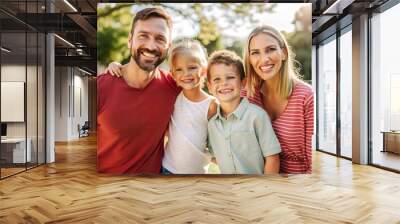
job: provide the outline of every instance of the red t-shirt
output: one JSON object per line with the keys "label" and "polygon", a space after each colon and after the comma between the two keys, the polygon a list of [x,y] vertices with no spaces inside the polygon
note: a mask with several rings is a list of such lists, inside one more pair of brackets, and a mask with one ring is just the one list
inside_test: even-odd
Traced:
{"label": "red t-shirt", "polygon": [[144,89],[139,89],[128,86],[123,78],[114,77],[109,74],[100,75],[97,80],[98,98],[97,157],[97,168],[99,172],[122,174],[123,173],[159,173],[161,168],[161,164],[164,151],[164,134],[168,126],[173,110],[176,98],[180,90],[173,79],[170,75],[160,70],[160,77],[154,78]]}

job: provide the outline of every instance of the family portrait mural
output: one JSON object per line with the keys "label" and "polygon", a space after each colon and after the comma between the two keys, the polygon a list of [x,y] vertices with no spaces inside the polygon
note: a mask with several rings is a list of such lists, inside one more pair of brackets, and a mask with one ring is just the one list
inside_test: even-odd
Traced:
{"label": "family portrait mural", "polygon": [[314,93],[310,85],[311,75],[311,4],[235,3],[191,3],[183,4],[163,3],[153,4],[99,3],[98,10],[97,48],[98,52],[98,77],[97,81],[98,99],[97,168],[99,172],[115,174],[268,174],[310,174],[312,170],[312,139],[314,131]]}

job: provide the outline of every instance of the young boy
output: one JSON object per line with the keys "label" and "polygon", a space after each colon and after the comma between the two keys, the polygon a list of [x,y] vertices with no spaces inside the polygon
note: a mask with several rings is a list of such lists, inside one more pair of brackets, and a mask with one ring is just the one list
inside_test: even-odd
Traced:
{"label": "young boy", "polygon": [[281,150],[279,143],[272,128],[270,120],[268,116],[264,110],[256,105],[250,104],[247,98],[240,98],[240,92],[243,86],[244,72],[243,61],[233,52],[224,50],[213,53],[210,57],[207,70],[208,86],[209,90],[218,100],[220,104],[217,109],[216,115],[211,118],[208,124],[208,132],[209,150],[215,157],[222,174],[256,174],[279,173],[279,154]]}

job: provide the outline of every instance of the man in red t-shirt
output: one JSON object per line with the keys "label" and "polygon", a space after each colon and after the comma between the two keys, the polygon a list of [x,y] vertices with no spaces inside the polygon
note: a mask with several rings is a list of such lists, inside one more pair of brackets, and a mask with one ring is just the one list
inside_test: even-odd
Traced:
{"label": "man in red t-shirt", "polygon": [[122,78],[113,77],[108,73],[99,76],[97,81],[98,95],[98,136],[97,167],[99,172],[112,173],[160,173],[161,163],[164,151],[164,134],[167,128],[179,90],[170,74],[164,72],[157,68],[166,58],[167,51],[171,44],[171,37],[172,21],[169,15],[161,8],[149,8],[139,11],[133,20],[132,28],[129,37],[128,46],[131,52],[131,60],[121,68]]}

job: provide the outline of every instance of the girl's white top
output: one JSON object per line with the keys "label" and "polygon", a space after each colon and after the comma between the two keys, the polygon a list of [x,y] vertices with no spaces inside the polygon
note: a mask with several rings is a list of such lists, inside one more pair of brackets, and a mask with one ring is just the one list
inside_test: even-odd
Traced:
{"label": "girl's white top", "polygon": [[206,154],[207,128],[208,119],[207,118],[209,107],[213,97],[209,96],[205,99],[199,102],[195,102],[191,101],[184,96],[182,91],[178,96],[175,103],[174,110],[169,124],[168,133],[168,139],[162,163],[163,167],[176,174],[201,174],[205,173],[204,167],[208,164],[210,157]]}

